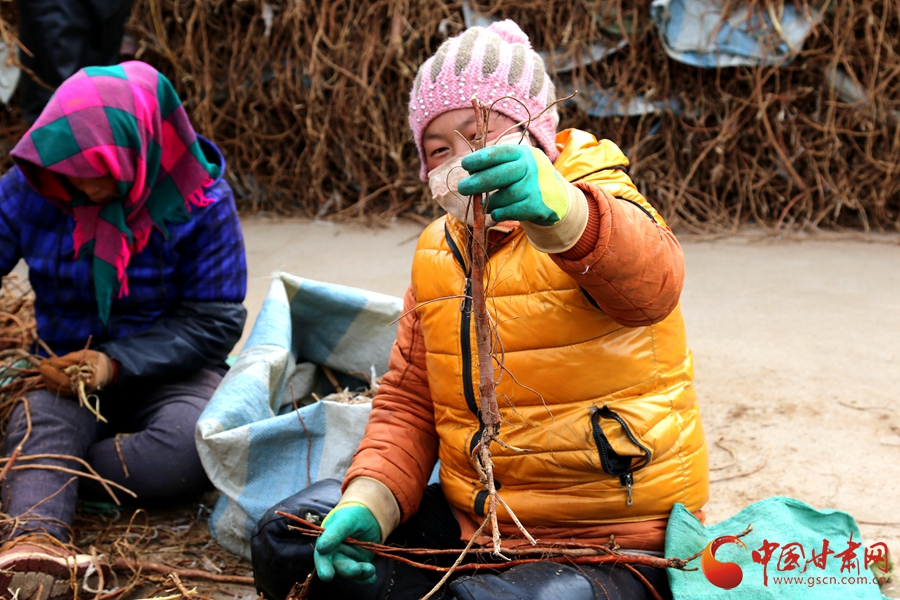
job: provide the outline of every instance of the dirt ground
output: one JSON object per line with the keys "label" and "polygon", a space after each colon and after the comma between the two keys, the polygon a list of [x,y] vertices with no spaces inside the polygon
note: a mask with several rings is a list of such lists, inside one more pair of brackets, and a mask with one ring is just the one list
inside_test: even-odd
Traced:
{"label": "dirt ground", "polygon": [[[710,524],[722,521],[756,500],[778,495],[791,496],[819,508],[841,509],[855,516],[866,544],[886,541],[896,564],[900,555],[900,267],[900,235],[827,234],[780,239],[754,230],[736,236],[708,238],[679,234],[686,255],[687,277],[682,302],[690,345],[695,357],[696,383],[709,445],[712,471],[711,499],[706,508]],[[303,221],[279,221],[257,217],[243,220],[249,270],[248,323],[240,347],[248,335],[268,289],[271,273],[280,269],[295,275],[402,296],[408,284],[412,256],[422,225],[403,221],[381,228]],[[164,515],[153,515],[169,537],[153,543],[144,559],[182,566],[247,574],[249,568],[205,537],[205,517],[214,498],[204,504],[182,507],[178,523]],[[79,524],[85,547],[101,530],[106,537],[128,525],[129,512]],[[256,596],[251,586],[197,582],[201,594],[214,598],[250,600]],[[166,583],[148,584],[127,597],[148,597],[162,592]],[[890,598],[900,598],[898,577],[881,590]]]}
{"label": "dirt ground", "polygon": [[[687,277],[682,300],[690,345],[695,355],[696,381],[709,445],[713,480],[707,512],[711,523],[722,521],[752,502],[778,494],[797,498],[815,507],[845,510],[857,519],[865,542],[887,541],[893,557],[900,557],[900,434],[890,426],[900,413],[900,235],[827,234],[783,239],[748,230],[736,236],[712,239],[680,234],[686,257]],[[250,276],[247,304],[251,324],[267,291],[269,274],[277,269],[306,277],[402,296],[408,284],[411,260],[421,225],[405,222],[378,229],[349,225],[253,218],[244,221]],[[895,581],[882,589],[888,597],[900,598],[900,584]]]}

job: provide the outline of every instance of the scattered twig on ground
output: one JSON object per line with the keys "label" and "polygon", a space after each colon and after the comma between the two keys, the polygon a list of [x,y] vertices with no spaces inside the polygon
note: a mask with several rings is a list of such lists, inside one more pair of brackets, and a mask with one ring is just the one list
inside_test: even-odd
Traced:
{"label": "scattered twig on ground", "polygon": [[185,600],[191,600],[197,591],[196,588],[189,590],[183,584],[177,572],[173,571],[169,573],[167,578],[178,591]]}
{"label": "scattered twig on ground", "polygon": [[731,467],[737,463],[737,457],[735,451],[729,447],[728,447],[723,444],[724,436],[720,436],[718,440],[715,443],[718,447],[726,451],[730,454],[731,460],[730,462],[724,465],[717,466],[708,468],[711,471],[722,470]]}
{"label": "scattered twig on ground", "polygon": [[746,477],[754,474],[762,470],[767,464],[771,454],[771,447],[769,447],[763,461],[759,466],[744,472],[741,472],[736,474],[719,477],[720,478],[710,479],[710,483],[714,483],[734,479]]}
{"label": "scattered twig on ground", "polygon": [[191,569],[179,568],[164,564],[149,562],[130,561],[120,558],[110,565],[114,570],[126,572],[149,572],[195,579],[200,579],[225,583],[234,583],[248,585],[253,585],[253,577],[249,576],[225,575],[213,573],[197,569]]}
{"label": "scattered twig on ground", "polygon": [[98,578],[97,586],[94,590],[90,588],[87,580],[87,576],[85,576],[84,589],[89,592],[94,592],[94,599],[99,600],[103,593],[105,588],[105,578],[99,554],[96,548],[92,546],[90,549],[92,564]]}
{"label": "scattered twig on ground", "polygon": [[839,401],[838,404],[845,407],[860,411],[878,411],[888,413],[892,412],[891,408],[884,406],[863,406],[857,405],[842,401]]}

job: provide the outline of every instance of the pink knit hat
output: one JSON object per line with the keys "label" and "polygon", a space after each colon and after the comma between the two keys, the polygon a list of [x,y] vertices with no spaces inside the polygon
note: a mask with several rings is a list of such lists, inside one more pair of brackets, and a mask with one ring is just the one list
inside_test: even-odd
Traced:
{"label": "pink knit hat", "polygon": [[[461,108],[470,108],[473,95],[488,104],[497,99],[508,95],[516,98],[526,105],[533,118],[556,100],[555,88],[550,78],[546,74],[543,59],[532,49],[527,35],[510,19],[491,24],[488,28],[473,27],[461,34],[445,41],[434,55],[420,66],[410,96],[409,121],[421,163],[420,178],[427,180],[427,166],[422,141],[424,131],[433,119],[448,111]],[[555,105],[529,125],[528,129],[535,144],[545,152],[552,162],[558,157],[555,139],[559,118]],[[518,122],[526,119],[529,115],[520,103],[508,99],[495,103],[494,110]]]}

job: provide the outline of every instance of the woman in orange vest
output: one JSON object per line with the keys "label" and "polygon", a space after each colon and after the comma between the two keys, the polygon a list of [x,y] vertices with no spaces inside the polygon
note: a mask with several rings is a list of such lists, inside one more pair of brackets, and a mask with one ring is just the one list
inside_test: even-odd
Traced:
{"label": "woman in orange vest", "polygon": [[[667,517],[676,502],[701,516],[708,497],[707,451],[692,381],[693,366],[678,302],[685,275],[682,248],[657,212],[637,190],[625,172],[629,161],[613,143],[574,129],[557,133],[554,87],[524,33],[510,20],[449,38],[419,69],[411,95],[409,121],[422,163],[421,174],[448,215],[431,224],[420,237],[389,368],[375,396],[366,432],[339,492],[337,481],[321,481],[274,507],[258,524],[252,540],[256,585],[266,597],[282,600],[294,582],[316,569],[309,597],[421,598],[440,577],[378,558],[342,543],[345,538],[429,548],[463,548],[485,518],[487,494],[469,457],[483,434],[477,395],[479,376],[470,293],[470,267],[467,260],[468,196],[489,193],[485,290],[504,361],[496,386],[502,424],[499,437],[506,445],[492,444],[494,475],[500,495],[532,535],[542,541],[614,542],[624,550],[659,555],[663,549]],[[547,562],[523,565],[504,572],[455,578],[442,593],[445,598],[650,598],[649,585],[670,598],[665,571],[638,567],[644,581],[622,566],[570,566]],[[298,537],[274,511],[326,516],[318,541]],[[468,142],[477,136],[472,96],[492,105],[487,148],[472,152]],[[521,544],[523,539],[506,508],[498,506],[499,528],[505,547]],[[436,460],[440,459],[440,484],[427,485]]]}

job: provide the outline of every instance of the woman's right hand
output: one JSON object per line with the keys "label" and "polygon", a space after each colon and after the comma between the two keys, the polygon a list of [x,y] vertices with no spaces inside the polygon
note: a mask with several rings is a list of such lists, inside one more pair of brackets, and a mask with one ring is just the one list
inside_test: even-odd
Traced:
{"label": "woman's right hand", "polygon": [[486,208],[495,222],[510,220],[530,221],[543,226],[551,225],[563,219],[567,213],[571,185],[556,170],[548,158],[540,149],[529,146],[515,145],[495,145],[478,150],[462,158],[461,166],[471,175],[458,182],[459,193],[466,196],[491,192]]}

